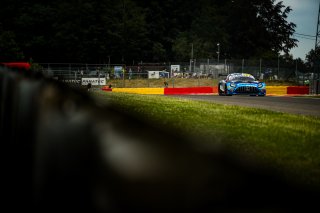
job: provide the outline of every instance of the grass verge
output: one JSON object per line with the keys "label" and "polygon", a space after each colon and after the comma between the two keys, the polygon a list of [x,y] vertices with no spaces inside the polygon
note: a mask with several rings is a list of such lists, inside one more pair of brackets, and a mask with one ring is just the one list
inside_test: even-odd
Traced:
{"label": "grass verge", "polygon": [[178,131],[188,137],[195,137],[199,143],[209,143],[210,145],[227,147],[230,152],[239,154],[249,159],[260,162],[277,171],[289,180],[301,182],[305,184],[320,187],[320,119],[316,117],[287,114],[260,109],[210,103],[203,101],[195,101],[162,96],[142,95],[120,94],[108,93],[96,91],[95,96],[99,102],[111,104],[121,111],[135,115],[136,117],[145,119],[152,124],[164,127],[169,128],[173,131]]}

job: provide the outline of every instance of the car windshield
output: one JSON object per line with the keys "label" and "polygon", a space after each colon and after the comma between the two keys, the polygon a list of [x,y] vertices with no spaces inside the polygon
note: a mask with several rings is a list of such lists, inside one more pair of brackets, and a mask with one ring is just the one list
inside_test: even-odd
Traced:
{"label": "car windshield", "polygon": [[231,81],[255,81],[255,78],[253,76],[249,75],[232,75],[231,77],[230,75],[228,80]]}

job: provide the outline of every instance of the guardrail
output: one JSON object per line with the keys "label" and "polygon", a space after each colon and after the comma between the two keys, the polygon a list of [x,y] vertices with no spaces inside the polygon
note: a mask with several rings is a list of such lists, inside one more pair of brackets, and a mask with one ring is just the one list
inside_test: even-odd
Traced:
{"label": "guardrail", "polygon": [[[218,92],[218,88],[216,87],[199,87],[177,88],[113,88],[113,89],[106,86],[102,88],[102,90],[110,92],[121,93],[144,94],[149,94],[176,95],[208,95],[217,94]],[[309,87],[307,86],[266,86],[267,96],[274,95],[280,96],[293,95],[305,95],[309,94]]]}

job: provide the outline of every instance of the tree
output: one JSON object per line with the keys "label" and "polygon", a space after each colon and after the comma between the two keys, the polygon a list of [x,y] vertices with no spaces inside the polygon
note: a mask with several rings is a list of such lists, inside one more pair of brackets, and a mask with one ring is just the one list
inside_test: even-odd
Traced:
{"label": "tree", "polygon": [[180,34],[173,43],[172,50],[175,56],[174,60],[179,61],[186,61],[190,60],[191,56],[191,44],[192,42],[188,35],[188,33],[184,32],[186,33],[180,33]]}
{"label": "tree", "polygon": [[16,38],[14,33],[10,31],[2,31],[1,29],[0,38],[0,62],[15,61],[23,60],[24,59],[24,55],[16,41]]}
{"label": "tree", "polygon": [[2,48],[3,55],[22,52],[26,58],[32,57],[35,61],[48,62],[65,62],[104,63],[108,61],[108,57],[112,57],[112,63],[129,63],[134,60],[153,61],[189,60],[192,42],[194,46],[194,55],[198,58],[217,58],[217,43],[220,43],[220,53],[221,57],[246,58],[258,58],[266,55],[272,57],[282,51],[287,52],[296,45],[296,40],[290,37],[294,31],[295,25],[285,20],[291,9],[274,0],[197,0],[169,0],[165,1],[159,0],[59,0],[46,3],[36,0],[3,0],[0,9],[0,19],[3,25],[0,33],[2,40],[6,39],[10,48]]}
{"label": "tree", "polygon": [[289,7],[285,7],[282,1],[275,3],[275,0],[263,1],[265,0],[260,0],[257,5],[255,5],[258,11],[257,16],[259,23],[261,23],[264,28],[265,34],[265,40],[270,48],[278,53],[279,52],[284,51],[287,55],[292,48],[297,46],[297,40],[291,37],[295,31],[296,24],[292,23],[287,21],[288,14],[293,10]]}
{"label": "tree", "polygon": [[27,59],[33,57],[39,60],[45,60],[45,53],[51,52],[51,40],[52,30],[51,23],[55,17],[51,2],[47,4],[39,3],[36,1],[15,1],[13,6],[12,15],[11,14],[12,19],[7,22],[11,24],[6,26],[9,30],[14,32],[16,36],[18,46],[22,49]]}
{"label": "tree", "polygon": [[311,49],[307,55],[306,56],[306,64],[309,71],[310,72],[314,72],[315,67],[316,68],[319,69],[320,63],[320,48],[318,45],[315,49]]}
{"label": "tree", "polygon": [[220,9],[220,13],[226,15],[225,27],[226,31],[229,36],[228,46],[228,50],[233,57],[238,57],[248,58],[256,56],[261,56],[267,52],[271,51],[277,54],[282,51],[288,53],[290,49],[296,46],[297,39],[290,38],[294,34],[295,23],[288,23],[286,19],[291,9],[290,7],[285,7],[281,1],[277,3],[273,0],[228,0]]}
{"label": "tree", "polygon": [[219,43],[221,47],[219,52],[227,52],[225,51],[229,37],[224,26],[224,16],[218,13],[217,5],[212,3],[211,1],[202,1],[202,7],[199,16],[194,19],[191,26],[191,34],[195,49],[195,53],[196,57],[201,58],[217,58],[217,44]]}
{"label": "tree", "polygon": [[311,63],[310,64],[317,61],[320,61],[320,47],[318,46],[317,45],[316,49],[311,49],[307,55],[306,54],[306,59],[307,63]]}

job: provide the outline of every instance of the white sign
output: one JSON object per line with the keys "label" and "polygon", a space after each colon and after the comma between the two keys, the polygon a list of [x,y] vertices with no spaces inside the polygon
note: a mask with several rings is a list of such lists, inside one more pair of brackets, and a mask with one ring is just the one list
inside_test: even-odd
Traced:
{"label": "white sign", "polygon": [[171,65],[171,72],[180,72],[180,65]]}
{"label": "white sign", "polygon": [[169,78],[169,72],[163,71],[148,71],[148,78],[151,79],[167,78]]}
{"label": "white sign", "polygon": [[159,74],[160,71],[148,71],[148,78],[151,79],[159,79],[160,75]]}
{"label": "white sign", "polygon": [[68,79],[64,79],[60,81],[64,83],[76,84],[80,84],[80,80]]}
{"label": "white sign", "polygon": [[106,85],[106,79],[104,78],[82,78],[82,85],[89,85],[87,84],[91,83],[91,85]]}

